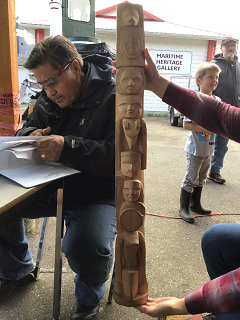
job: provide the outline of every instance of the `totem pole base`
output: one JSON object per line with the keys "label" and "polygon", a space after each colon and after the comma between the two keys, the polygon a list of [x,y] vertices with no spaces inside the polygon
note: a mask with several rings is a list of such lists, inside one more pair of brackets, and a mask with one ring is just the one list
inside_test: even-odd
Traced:
{"label": "totem pole base", "polygon": [[115,279],[114,285],[114,289],[113,293],[114,301],[119,304],[124,306],[133,307],[142,305],[146,303],[148,299],[148,283],[146,282],[142,283],[139,287],[138,284],[137,276],[138,272],[136,271],[132,271],[126,270],[126,273],[123,269],[123,283],[121,284]]}
{"label": "totem pole base", "polygon": [[135,296],[137,297],[133,300],[128,299],[125,297],[121,296],[114,292],[113,291],[113,296],[114,300],[117,304],[129,307],[133,307],[142,305],[146,303],[148,299],[148,293],[146,293],[141,295]]}

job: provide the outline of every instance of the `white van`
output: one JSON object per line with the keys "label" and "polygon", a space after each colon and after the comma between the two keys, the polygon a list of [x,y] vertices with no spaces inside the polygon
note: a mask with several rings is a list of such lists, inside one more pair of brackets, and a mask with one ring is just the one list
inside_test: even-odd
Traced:
{"label": "white van", "polygon": [[[195,82],[195,77],[194,77],[190,75],[188,76],[172,76],[171,75],[170,80],[177,84],[181,86],[195,90],[197,89],[197,86]],[[183,122],[184,115],[169,105],[168,106],[168,111],[170,115],[170,122],[171,126],[177,126],[178,124],[182,124]]]}

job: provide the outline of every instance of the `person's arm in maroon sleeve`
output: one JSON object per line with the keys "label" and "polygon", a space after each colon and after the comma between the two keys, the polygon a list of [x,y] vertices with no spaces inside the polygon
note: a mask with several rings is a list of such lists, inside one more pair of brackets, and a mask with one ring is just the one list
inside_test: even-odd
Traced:
{"label": "person's arm in maroon sleeve", "polygon": [[210,281],[204,285],[196,289],[191,292],[186,294],[185,299],[185,303],[186,307],[191,314],[201,313],[206,312],[214,312],[218,313],[229,312],[235,312],[240,310],[240,268],[230,272]]}
{"label": "person's arm in maroon sleeve", "polygon": [[188,118],[210,131],[227,137],[235,141],[240,142],[240,109],[221,102],[212,97],[202,94],[192,90],[181,87],[171,82],[160,75],[147,49],[145,48],[144,53],[146,61],[145,67],[146,83],[146,90],[150,90],[163,100],[164,102],[173,107],[182,113]]}
{"label": "person's arm in maroon sleeve", "polygon": [[149,298],[146,304],[136,307],[139,311],[148,315],[154,318],[159,318],[171,315],[198,314],[196,313],[214,312],[218,313],[231,312],[235,312],[240,310],[239,299],[240,301],[240,268],[235,270],[210,281],[202,286],[185,295],[185,298],[180,299],[173,297],[165,297],[154,299]]}

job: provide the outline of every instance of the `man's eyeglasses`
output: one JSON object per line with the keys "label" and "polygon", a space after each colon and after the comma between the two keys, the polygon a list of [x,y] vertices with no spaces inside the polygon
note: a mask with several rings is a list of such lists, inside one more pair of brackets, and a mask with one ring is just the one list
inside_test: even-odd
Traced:
{"label": "man's eyeglasses", "polygon": [[[52,89],[56,88],[59,83],[60,82],[51,78],[48,80],[43,84],[38,82],[38,86],[46,91],[48,89]],[[67,69],[70,65],[72,61],[71,61],[65,65],[59,72],[57,75],[57,78],[61,76],[63,72],[67,70]]]}

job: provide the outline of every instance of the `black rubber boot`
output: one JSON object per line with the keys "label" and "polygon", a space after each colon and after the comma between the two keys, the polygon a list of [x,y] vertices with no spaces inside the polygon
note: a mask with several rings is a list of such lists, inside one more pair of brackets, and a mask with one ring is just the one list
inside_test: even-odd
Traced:
{"label": "black rubber boot", "polygon": [[181,190],[180,201],[180,207],[179,214],[183,219],[185,221],[189,223],[193,223],[194,222],[194,218],[191,214],[189,210],[189,206],[191,197],[192,194],[188,192],[182,188]]}
{"label": "black rubber boot", "polygon": [[193,192],[192,195],[190,205],[190,210],[199,214],[203,215],[210,214],[211,212],[211,210],[205,210],[201,205],[200,198],[201,200],[202,187],[195,187]]}

